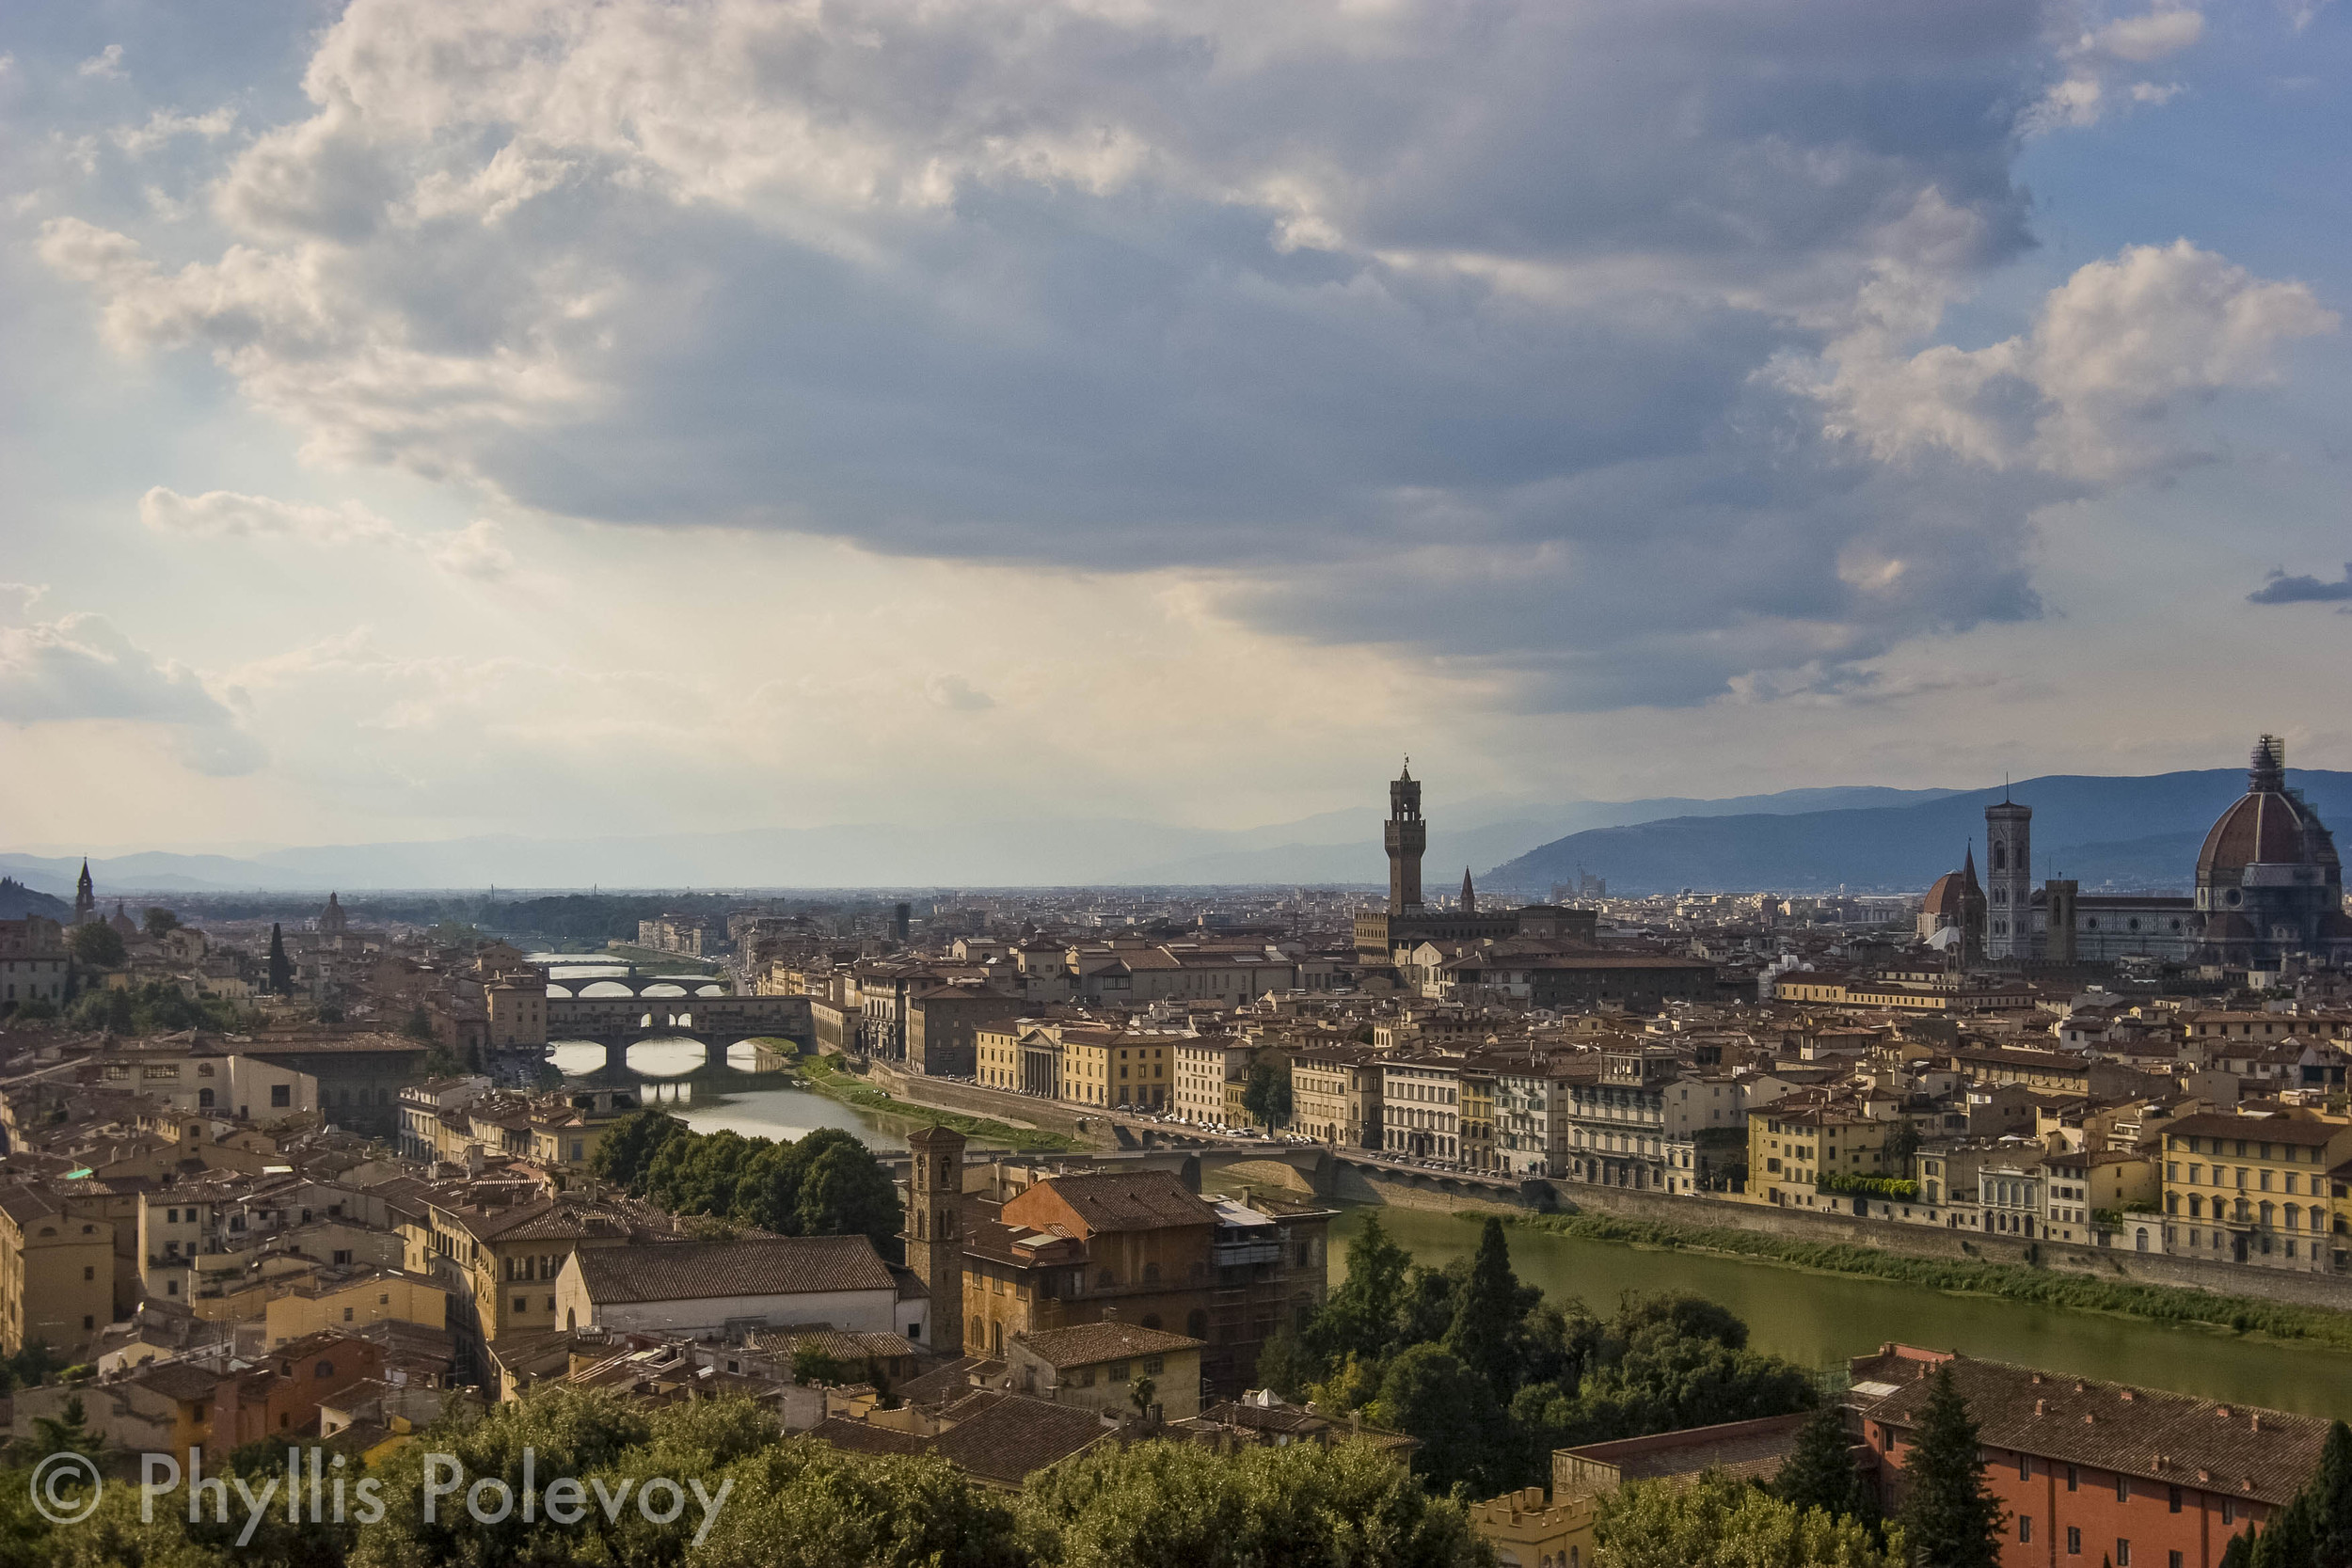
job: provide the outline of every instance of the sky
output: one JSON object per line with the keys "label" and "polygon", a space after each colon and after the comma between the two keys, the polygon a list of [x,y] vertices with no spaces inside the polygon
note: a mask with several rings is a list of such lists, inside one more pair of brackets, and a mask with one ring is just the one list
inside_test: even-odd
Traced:
{"label": "sky", "polygon": [[1967,786],[2019,775],[2232,766],[2268,730],[2302,767],[2352,768],[2341,672],[2352,666],[2352,7],[2315,0],[1887,6],[1875,0],[1194,0],[566,1],[95,0],[8,7],[0,24],[0,848],[105,850],[904,822],[1118,816],[1242,828],[1365,803],[1410,752],[1431,802],[1728,795],[1836,784]]}

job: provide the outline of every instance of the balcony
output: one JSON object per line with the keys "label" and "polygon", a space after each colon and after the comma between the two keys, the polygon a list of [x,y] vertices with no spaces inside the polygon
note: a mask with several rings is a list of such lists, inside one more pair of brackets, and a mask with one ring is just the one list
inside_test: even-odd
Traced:
{"label": "balcony", "polygon": [[1211,1249],[1213,1263],[1219,1268],[1274,1262],[1279,1261],[1283,1244],[1278,1240],[1253,1241],[1214,1243]]}

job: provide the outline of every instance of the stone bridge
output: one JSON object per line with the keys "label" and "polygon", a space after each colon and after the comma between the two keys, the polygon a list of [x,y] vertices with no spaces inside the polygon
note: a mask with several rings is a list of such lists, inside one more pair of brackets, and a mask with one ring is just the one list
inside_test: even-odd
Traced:
{"label": "stone bridge", "polygon": [[751,1037],[771,1036],[789,1038],[813,1047],[813,1022],[807,997],[795,996],[742,996],[721,994],[671,997],[625,997],[564,998],[550,993],[546,1004],[548,1036],[552,1041],[595,1043],[606,1046],[608,1066],[614,1051],[652,1038],[685,1038],[719,1050]]}
{"label": "stone bridge", "polygon": [[549,979],[547,991],[551,1000],[619,1000],[608,994],[600,998],[584,997],[580,993],[595,986],[615,986],[626,988],[630,997],[642,997],[655,988],[675,988],[690,997],[707,994],[726,994],[724,982],[717,976],[699,974],[641,974],[633,971],[626,975],[578,976],[563,981]]}

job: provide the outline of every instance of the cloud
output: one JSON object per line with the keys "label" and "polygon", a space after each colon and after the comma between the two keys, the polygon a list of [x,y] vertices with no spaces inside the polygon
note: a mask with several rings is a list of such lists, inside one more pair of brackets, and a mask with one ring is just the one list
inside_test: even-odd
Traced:
{"label": "cloud", "polygon": [[2201,12],[2187,6],[2160,6],[2142,15],[2119,19],[2097,29],[2088,40],[2088,48],[2124,61],[2142,65],[2197,44],[2204,34],[2204,20]]}
{"label": "cloud", "polygon": [[2336,602],[2352,601],[2352,563],[2347,563],[2344,579],[2332,583],[2309,575],[2287,576],[2282,570],[2273,570],[2263,587],[2247,595],[2249,603],[2261,605],[2275,605],[2313,602]]}
{"label": "cloud", "polygon": [[110,43],[97,55],[84,59],[77,67],[77,74],[84,78],[117,79],[123,75],[121,65],[123,50],[119,43]]}
{"label": "cloud", "polygon": [[2081,129],[2100,122],[2109,106],[2120,102],[2159,107],[2183,89],[2141,81],[2125,84],[2123,66],[2143,66],[2195,45],[2204,37],[2204,17],[2193,6],[2159,4],[2144,14],[2116,19],[2084,30],[2059,55],[2067,69],[2019,119],[2020,133],[2031,137],[2064,129]]}
{"label": "cloud", "polygon": [[514,558],[501,543],[495,524],[483,518],[453,532],[421,536],[405,532],[354,501],[337,509],[219,490],[190,497],[158,485],[140,498],[140,520],[152,532],[205,540],[280,538],[313,546],[377,545],[419,552],[442,569],[462,576],[487,578],[502,576],[514,567]]}
{"label": "cloud", "polygon": [[123,150],[136,155],[155,149],[179,136],[195,135],[208,140],[226,135],[234,126],[238,115],[234,106],[225,105],[200,116],[188,116],[163,109],[154,110],[145,125],[119,127],[113,134],[114,142]]}
{"label": "cloud", "polygon": [[93,720],[152,723],[165,727],[181,760],[200,773],[229,777],[256,770],[265,759],[262,748],[244,728],[238,716],[188,667],[148,654],[102,616],[75,612],[49,622],[0,626],[0,721],[19,726]]}
{"label": "cloud", "polygon": [[962,676],[955,673],[940,673],[932,676],[926,684],[926,696],[932,705],[947,710],[964,712],[983,711],[996,705],[993,698],[984,691],[977,689]]}
{"label": "cloud", "polygon": [[2225,390],[2276,382],[2279,350],[2293,340],[2334,332],[2340,321],[2300,282],[2262,280],[2182,239],[2168,246],[2132,246],[2111,260],[2088,263],[2045,297],[2029,332],[1974,351],[1941,344],[1906,356],[1899,345],[1906,322],[1875,321],[1829,346],[1827,371],[1808,387],[1829,410],[1830,428],[1889,462],[1944,452],[1993,470],[2033,469],[2076,483],[2114,482],[2211,460],[2211,449],[2174,417]]}
{"label": "cloud", "polygon": [[[304,79],[310,112],[223,152],[214,208],[233,241],[189,261],[74,216],[42,231],[48,265],[87,286],[115,348],[206,353],[318,463],[393,466],[558,518],[814,532],[903,556],[1170,575],[1210,613],[1313,642],[1391,645],[1549,707],[1699,702],[1733,687],[1820,683],[1905,640],[2037,615],[2026,517],[2054,483],[2113,483],[2163,466],[2122,451],[2148,410],[2072,379],[2069,304],[2008,353],[1915,350],[1946,306],[2030,245],[2011,121],[2056,69],[2092,80],[2186,26],[2163,18],[2061,57],[2039,4],[1996,0],[1956,12],[1833,0],[1327,4],[882,3],[849,13],[719,0],[453,8],[419,0],[358,0],[321,35]],[[2293,333],[2289,299],[2249,281],[2249,342]],[[445,564],[498,559],[451,541]],[[2178,388],[2184,405],[2240,377]],[[287,529],[349,530],[336,511]]]}

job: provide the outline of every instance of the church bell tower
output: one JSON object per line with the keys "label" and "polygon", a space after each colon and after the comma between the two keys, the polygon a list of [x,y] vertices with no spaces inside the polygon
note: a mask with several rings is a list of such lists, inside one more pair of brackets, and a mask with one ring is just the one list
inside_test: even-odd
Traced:
{"label": "church bell tower", "polygon": [[930,1126],[908,1136],[912,1158],[903,1237],[907,1265],[923,1282],[930,1297],[930,1352],[936,1355],[961,1355],[963,1335],[961,1205],[964,1136],[945,1126]]}
{"label": "church bell tower", "polygon": [[2030,867],[2031,861],[2030,830],[2032,807],[2006,800],[1985,808],[1988,845],[1986,956],[1994,961],[2023,961],[2033,958]]}
{"label": "church bell tower", "polygon": [[1418,911],[1422,908],[1421,863],[1426,842],[1426,826],[1421,812],[1421,784],[1410,777],[1408,757],[1399,778],[1391,783],[1391,812],[1384,832],[1385,846],[1391,867],[1389,911],[1391,915]]}

